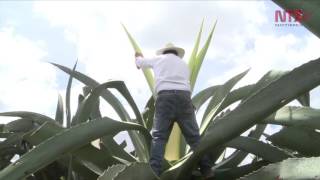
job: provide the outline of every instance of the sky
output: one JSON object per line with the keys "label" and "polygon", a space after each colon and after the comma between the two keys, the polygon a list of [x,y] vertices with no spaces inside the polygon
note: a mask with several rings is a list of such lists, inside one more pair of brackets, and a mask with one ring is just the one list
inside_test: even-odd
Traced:
{"label": "sky", "polygon": [[[134,37],[146,56],[152,56],[156,50],[162,48],[166,43],[171,42],[185,49],[186,53],[184,60],[188,62],[202,20],[204,20],[204,32],[201,44],[202,46],[216,19],[217,23],[212,42],[204,61],[196,84],[195,93],[204,88],[223,83],[235,75],[251,68],[250,72],[246,76],[236,87],[254,83],[270,70],[290,70],[302,64],[319,57],[320,40],[303,26],[285,27],[275,27],[274,15],[275,11],[282,9],[270,1],[120,1],[11,1],[1,0],[0,5],[0,112],[8,111],[25,110],[44,114],[54,118],[58,95],[64,96],[68,78],[66,74],[49,64],[48,62],[54,62],[71,68],[78,58],[78,65],[77,69],[102,83],[111,79],[116,80],[124,80],[141,112],[151,93],[141,71],[136,69],[133,56],[134,52],[121,25],[122,22]],[[82,90],[83,84],[75,81],[72,87],[72,111],[75,113],[78,95]],[[318,88],[311,92],[311,106],[320,109],[320,93]],[[106,115],[116,118],[114,112],[106,103],[102,103],[101,108]],[[7,118],[2,118],[0,123],[7,122]]]}

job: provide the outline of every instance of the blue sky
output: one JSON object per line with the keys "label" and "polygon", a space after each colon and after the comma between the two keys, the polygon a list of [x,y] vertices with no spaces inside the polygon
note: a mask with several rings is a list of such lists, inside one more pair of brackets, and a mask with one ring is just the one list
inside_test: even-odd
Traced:
{"label": "blue sky", "polygon": [[[288,70],[319,57],[319,39],[303,27],[275,27],[274,16],[274,11],[281,9],[270,1],[156,1],[152,2],[140,1],[129,2],[123,1],[29,1],[0,1],[0,80],[1,86],[0,111],[27,110],[45,114],[50,116],[54,116],[58,93],[64,95],[68,77],[63,73],[47,63],[49,61],[72,67],[76,59],[80,59],[78,69],[101,82],[111,79],[119,79],[125,81],[140,109],[142,109],[150,94],[147,84],[141,72],[135,68],[132,49],[122,28],[120,23],[124,23],[135,38],[146,55],[153,55],[154,51],[160,48],[169,41],[186,49],[185,61],[187,61],[202,20],[205,19],[203,42],[216,19],[218,20],[213,40],[200,72],[196,86],[195,92],[210,86],[223,83],[236,74],[250,68],[249,74],[239,83],[238,87],[247,84],[255,82],[270,69]],[[72,89],[73,94],[72,99],[73,111],[76,109],[77,95],[81,92],[82,84],[76,82]],[[312,105],[318,109],[320,105],[320,94],[318,88],[312,92]],[[108,114],[115,114],[107,104],[102,104],[103,111]]]}

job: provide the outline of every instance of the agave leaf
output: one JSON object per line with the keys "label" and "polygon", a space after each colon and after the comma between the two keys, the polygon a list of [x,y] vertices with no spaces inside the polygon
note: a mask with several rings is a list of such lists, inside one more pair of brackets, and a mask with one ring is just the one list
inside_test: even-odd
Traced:
{"label": "agave leaf", "polygon": [[258,140],[254,138],[239,136],[234,139],[226,143],[225,146],[230,147],[254,154],[262,158],[267,161],[272,162],[277,162],[294,156],[290,154],[289,153],[269,144],[267,144]]}
{"label": "agave leaf", "polygon": [[[211,96],[212,98],[210,102],[207,107],[206,111],[203,116],[204,117],[208,116],[209,111],[210,109],[214,111],[213,113],[212,111],[212,117],[214,117],[226,107],[235,102],[243,98],[248,95],[248,93],[252,88],[252,86],[246,86],[235,90],[230,93],[228,93],[232,88],[247,72],[248,71],[246,71],[234,77],[227,82],[223,85],[219,85],[210,87],[200,92],[192,98],[192,100],[194,104],[196,109],[199,109]],[[180,154],[187,153],[190,149],[186,148],[186,143],[182,137],[180,137]],[[212,159],[215,160],[219,157],[219,153],[220,154],[223,152],[224,148],[223,148],[213,154],[217,155]],[[200,126],[200,133],[205,131],[206,127],[204,126]],[[203,120],[202,123],[204,122]]]}
{"label": "agave leaf", "polygon": [[[103,117],[101,116],[100,107],[100,99],[98,98],[96,102],[92,105],[93,107],[92,106],[92,111],[90,115],[90,118],[89,119],[91,120]],[[83,87],[83,92],[86,97],[91,91],[91,88],[87,86]],[[80,104],[84,99],[84,96],[83,98],[79,104],[78,106],[80,106]]]}
{"label": "agave leaf", "polygon": [[128,153],[114,140],[112,135],[110,136],[106,136],[101,138],[100,148],[105,148],[110,153],[115,156],[126,160],[130,162],[134,162],[138,160],[136,159],[135,158],[135,157]]}
{"label": "agave leaf", "polygon": [[254,180],[258,179],[260,180],[281,179],[318,179],[320,176],[320,172],[318,167],[320,166],[320,157],[313,157],[311,158],[293,158],[285,160],[284,161],[268,165],[260,169],[241,178],[239,179],[246,180]]}
{"label": "agave leaf", "polygon": [[[120,162],[117,161],[108,154],[105,154],[94,147],[92,145],[88,144],[73,152],[74,157],[72,165],[73,170],[85,177],[89,179],[93,179],[96,178],[98,172],[100,172],[109,165],[115,164]],[[46,123],[41,126],[34,132],[24,136],[24,140],[25,140],[33,145],[37,145],[41,143],[60,132],[63,131],[63,128],[54,124],[50,123]],[[70,162],[68,156],[63,156],[57,161],[67,167]]]}
{"label": "agave leaf", "polygon": [[[105,89],[102,94],[102,96],[114,109],[119,116],[121,120],[127,119],[128,115],[128,114],[125,109],[122,105],[121,103],[109,90]],[[100,84],[93,79],[77,71],[74,71],[74,72],[70,69],[64,66],[58,64],[52,63],[51,64],[57,67],[61,70],[70,75],[71,74],[73,74],[74,79],[75,78],[86,85],[92,89],[96,87]]]}
{"label": "agave leaf", "polygon": [[15,133],[11,133],[1,132],[0,134],[0,138],[7,138],[13,134]]}
{"label": "agave leaf", "polygon": [[[154,80],[153,75],[150,69],[142,69],[143,72],[149,86],[150,90],[152,93],[155,98],[154,85]],[[137,52],[142,53],[141,49],[139,47],[136,42],[126,28],[122,23],[122,25],[130,41],[132,46],[133,46],[135,52]]]}
{"label": "agave leaf", "polygon": [[[235,101],[228,102],[229,100],[229,96],[231,97],[235,94],[240,94],[240,96],[238,95],[239,99],[238,100],[242,99],[243,101],[250,97],[250,95],[254,94],[258,92],[265,87],[285,74],[289,72],[286,71],[282,71],[272,70],[268,72],[254,85],[249,85],[249,87],[240,88],[238,93],[235,89],[234,94],[232,93],[231,92],[226,99],[225,104],[221,105],[219,111],[223,109],[228,105]],[[222,163],[224,165],[220,166],[224,168],[230,167],[232,167],[236,166],[244,160],[248,153],[246,152],[240,151],[236,151],[232,156]],[[258,140],[264,131],[266,126],[264,125],[257,125],[257,128],[247,136],[255,138]]]}
{"label": "agave leaf", "polygon": [[304,94],[297,98],[297,99],[302,106],[305,106],[310,107],[310,93],[308,92]]}
{"label": "agave leaf", "polygon": [[245,76],[249,70],[247,70],[239,74],[232,78],[219,88],[216,92],[214,98],[212,98],[208,105],[203,117],[200,128],[200,134],[203,134],[208,127],[208,126],[213,118],[217,115],[218,112],[217,111],[221,105],[223,101],[227,96],[232,88],[233,88],[235,84]]}
{"label": "agave leaf", "polygon": [[[248,96],[254,85],[248,85],[234,90],[229,93],[217,111],[217,113],[219,113],[224,109],[237,101],[243,99]],[[218,86],[213,86],[206,89],[200,92],[192,98],[194,104],[197,109],[198,109],[213,95],[215,95],[215,91],[222,86],[220,85],[216,85]],[[215,162],[221,155],[221,153],[225,152],[225,148],[222,147],[217,149],[213,152],[211,154],[211,158],[212,162]],[[183,151],[183,147],[185,147],[185,143],[183,146],[183,143],[180,147]],[[243,158],[242,159],[248,154],[244,152],[243,153],[245,153]],[[242,153],[243,152],[236,152],[238,153]],[[242,161],[241,158],[238,160]]]}
{"label": "agave leaf", "polygon": [[182,146],[182,135],[181,130],[177,123],[175,122],[174,122],[172,130],[167,143],[166,146],[165,150],[165,154],[164,156],[166,160],[173,161],[179,160],[183,154],[180,153],[185,151],[180,149]]}
{"label": "agave leaf", "polygon": [[221,85],[214,85],[216,86],[212,86],[205,89],[201,91],[192,97],[192,102],[195,107],[196,110],[198,111],[203,104],[211,97],[215,95],[216,91],[220,88],[221,88]]}
{"label": "agave leaf", "polygon": [[123,165],[118,165],[108,168],[103,175],[98,178],[98,180],[131,180],[135,179],[148,180],[154,180],[158,179],[149,165],[150,164],[144,163],[133,163],[127,166]]}
{"label": "agave leaf", "polygon": [[[201,38],[201,35],[202,33],[204,20],[202,20],[202,21],[199,32],[198,33],[195,44],[193,50],[189,59],[188,65],[191,72],[193,71],[196,61],[196,59],[198,52],[200,42]],[[190,80],[191,78],[191,73],[190,75]]]}
{"label": "agave leaf", "polygon": [[106,117],[105,118],[99,119],[92,121],[67,129],[44,142],[40,144],[31,151],[25,154],[18,160],[4,169],[0,173],[0,179],[4,179],[17,180],[21,179],[38,170],[59,158],[63,154],[75,150],[88,143],[104,135],[111,134],[125,130],[138,130],[145,136],[150,136],[148,131],[140,125],[132,123],[126,123],[113,120]]}
{"label": "agave leaf", "polygon": [[[239,150],[235,152],[222,162],[221,163],[219,166],[221,168],[229,168],[238,166],[247,156],[248,154],[248,152]],[[249,138],[253,138],[259,140],[260,137],[263,133],[266,127],[266,125],[264,124],[258,124],[254,130],[250,131],[250,132],[248,135]]]}
{"label": "agave leaf", "polygon": [[[126,99],[129,103],[133,109],[135,113],[139,123],[143,125],[145,128],[145,126],[144,122],[132,97],[128,91],[123,81],[111,81],[100,85],[93,89],[92,93],[90,93],[90,95],[86,97],[80,105],[75,116],[74,117],[73,123],[75,124],[79,123],[84,122],[89,119],[89,117],[100,95],[103,91],[104,89],[109,88],[116,88]],[[148,157],[148,153],[147,153],[150,146],[148,143],[151,142],[151,139],[145,139],[145,141],[144,142],[140,134],[133,134],[131,135],[135,136],[136,144],[135,148],[138,155],[142,160],[147,161]],[[146,147],[144,146],[147,145]]]}
{"label": "agave leaf", "polygon": [[268,72],[255,84],[255,85],[249,94],[248,98],[253,95],[257,93],[267,86],[271,83],[277,80],[284,75],[290,72],[286,71],[272,70]]}
{"label": "agave leaf", "polygon": [[312,129],[320,129],[320,120],[319,122],[320,116],[320,110],[308,107],[285,106],[262,121],[261,123],[274,124],[276,124],[286,126],[302,127]]}
{"label": "agave leaf", "polygon": [[6,132],[26,132],[32,130],[34,127],[33,121],[30,119],[24,118],[23,118],[16,120],[12,121],[7,124],[5,124],[3,130]]}
{"label": "agave leaf", "polygon": [[[73,161],[73,169],[80,174],[85,177],[90,178],[96,177],[97,175],[93,173],[97,169],[103,169],[110,165],[120,162],[117,161],[108,154],[103,153],[90,144],[88,144],[73,152],[75,158]],[[45,123],[33,132],[24,135],[24,140],[33,145],[36,146],[52,137],[57,134],[62,132],[65,129],[55,124],[49,123]],[[69,161],[69,156],[63,156],[57,161],[68,167]]]}
{"label": "agave leaf", "polygon": [[72,73],[70,75],[67,86],[66,93],[66,116],[67,128],[70,128],[71,126],[71,116],[70,101],[71,86],[72,84],[73,75],[75,71],[77,64],[77,60],[72,70]]}
{"label": "agave leaf", "polygon": [[304,128],[289,127],[283,129],[267,138],[269,140],[274,144],[280,147],[282,147],[296,151],[306,156],[319,156],[320,154],[320,149],[319,151],[320,143],[320,133],[316,132],[313,130],[304,129]]}
{"label": "agave leaf", "polygon": [[247,174],[257,170],[264,166],[268,165],[269,163],[266,161],[259,161],[257,162],[256,162],[245,165],[239,167],[235,167],[226,169],[216,169],[215,172],[215,176],[214,180],[219,180],[232,179],[236,179],[245,175],[247,175]]}
{"label": "agave leaf", "polygon": [[59,124],[56,121],[49,117],[38,113],[25,111],[12,111],[10,112],[4,112],[0,113],[0,116],[6,116],[15,117],[19,117],[27,119],[32,119],[33,121],[39,123],[37,124],[42,124],[46,122],[50,122],[52,123]]}
{"label": "agave leaf", "polygon": [[2,150],[6,148],[17,144],[21,142],[22,138],[22,137],[24,133],[18,132],[20,133],[15,133],[6,138],[7,139],[1,142],[0,143],[0,150]]}
{"label": "agave leaf", "polygon": [[69,154],[69,158],[68,171],[67,180],[70,180],[74,178],[72,177],[73,175],[72,176],[73,166],[73,158],[72,154]]}
{"label": "agave leaf", "polygon": [[[214,25],[205,43],[205,44],[197,55],[195,59],[193,60],[196,62],[191,63],[192,65],[193,63],[193,68],[191,69],[190,84],[192,91],[195,85],[196,81],[198,75],[203,61],[209,47],[215,28],[217,21],[215,21]],[[190,65],[190,61],[189,63]]]}
{"label": "agave leaf", "polygon": [[[182,165],[178,164],[174,166],[163,175],[165,178],[174,179],[172,178],[184,179],[188,174],[195,163],[207,152],[212,148],[217,147],[239,135],[256,123],[262,120],[275,111],[302,94],[311,90],[320,84],[320,75],[319,71],[320,65],[320,60],[318,59],[309,62],[301,66],[294,69],[290,72],[284,75],[261,90],[257,93],[249,97],[246,101],[242,102],[239,106],[222,118],[223,119],[208,129],[208,133],[202,139],[198,147],[190,157]],[[224,130],[228,128],[228,131]],[[277,90],[281,89],[281,91]]]}
{"label": "agave leaf", "polygon": [[155,107],[155,101],[153,97],[154,96],[151,96],[148,101],[145,107],[145,109],[143,113],[142,114],[144,120],[147,128],[150,131],[152,129],[154,117]]}
{"label": "agave leaf", "polygon": [[252,85],[247,85],[234,90],[229,93],[221,105],[218,110],[218,112],[222,112],[221,111],[229,106],[234,103],[240,100],[243,100],[247,98],[254,87],[256,85],[250,84]]}
{"label": "agave leaf", "polygon": [[[122,121],[131,121],[131,118],[130,118],[128,113],[121,103],[108,89],[104,89],[104,90],[101,94],[101,95],[114,109],[119,116]],[[149,151],[149,147],[148,149],[148,144],[144,144],[143,139],[137,132],[129,132],[129,135],[132,141],[135,148],[139,151],[138,155],[140,160],[144,162],[147,162],[149,158],[148,157],[148,153],[144,153]],[[94,88],[100,85],[100,84],[93,79],[77,71],[73,71],[66,67],[54,63],[50,63],[52,64],[68,74],[73,74],[74,79],[75,78],[89,87],[93,89]],[[127,87],[121,87],[117,89],[126,99],[129,103],[133,109],[136,116],[137,117],[142,116],[139,114],[138,116],[138,109],[134,103],[132,103],[133,99],[126,88]],[[145,142],[148,143],[150,142]]]}
{"label": "agave leaf", "polygon": [[98,180],[112,180],[121,172],[126,168],[126,165],[122,164],[117,164],[115,165],[114,165],[110,167],[106,170],[104,172],[101,176],[98,177]]}
{"label": "agave leaf", "polygon": [[58,123],[59,121],[59,124],[63,125],[64,116],[64,112],[63,101],[62,97],[59,93],[58,97],[58,101],[56,111],[55,119]]}

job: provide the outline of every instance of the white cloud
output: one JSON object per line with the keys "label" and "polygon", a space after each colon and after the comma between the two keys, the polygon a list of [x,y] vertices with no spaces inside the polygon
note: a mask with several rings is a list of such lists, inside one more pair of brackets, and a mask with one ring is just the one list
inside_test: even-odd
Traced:
{"label": "white cloud", "polygon": [[[205,61],[210,61],[214,60],[216,64],[227,64],[229,68],[223,69],[222,73],[214,77],[210,74],[206,74],[206,78],[197,85],[205,84],[209,85],[221,83],[250,67],[250,72],[237,86],[255,82],[265,73],[271,69],[289,70],[319,55],[316,49],[319,45],[319,40],[312,35],[299,36],[294,33],[280,34],[276,32],[284,29],[273,29],[274,24],[270,21],[272,14],[268,10],[268,2],[224,2],[220,1],[210,2],[129,2],[125,1],[117,2],[102,2],[98,1],[92,2],[80,1],[76,3],[72,1],[64,2],[34,2],[34,11],[37,15],[45,18],[54,26],[64,27],[66,38],[76,45],[80,62],[85,65],[85,73],[101,82],[111,79],[117,79],[124,80],[141,110],[150,94],[147,84],[141,72],[135,69],[132,48],[119,22],[126,23],[129,30],[136,39],[146,54],[152,54],[154,50],[168,41],[173,41],[187,49],[186,60],[188,58],[202,18],[206,18],[203,39],[207,37],[208,33],[214,19],[218,19],[213,41]],[[214,67],[202,67],[211,68],[215,71]]]}
{"label": "white cloud", "polygon": [[35,42],[20,35],[16,34],[14,28],[2,28],[0,31],[0,47],[1,51],[0,56],[0,80],[1,86],[0,91],[1,97],[0,101],[2,106],[1,108],[1,112],[5,111],[24,110],[33,111],[50,115],[50,111],[57,99],[56,82],[56,77],[55,70],[47,63],[42,61],[47,54],[45,48],[46,48],[43,42]]}

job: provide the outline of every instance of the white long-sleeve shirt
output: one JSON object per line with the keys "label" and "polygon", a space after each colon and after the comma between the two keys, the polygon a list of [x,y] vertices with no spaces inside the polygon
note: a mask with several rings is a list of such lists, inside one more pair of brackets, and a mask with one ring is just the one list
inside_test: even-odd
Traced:
{"label": "white long-sleeve shirt", "polygon": [[161,91],[162,90],[183,90],[190,91],[190,82],[189,78],[190,76],[190,71],[186,63],[179,57],[173,54],[164,54],[162,55],[156,56],[152,58],[137,57],[136,60],[136,65],[140,68],[144,69],[145,68],[152,68],[154,73],[155,83],[155,92],[157,93]]}

